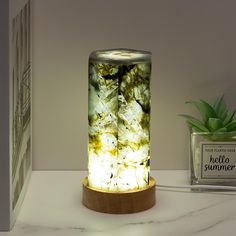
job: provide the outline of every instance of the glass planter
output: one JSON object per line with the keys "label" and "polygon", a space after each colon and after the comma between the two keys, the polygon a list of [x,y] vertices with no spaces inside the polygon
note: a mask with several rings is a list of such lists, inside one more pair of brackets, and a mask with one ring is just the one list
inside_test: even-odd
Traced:
{"label": "glass planter", "polygon": [[236,132],[232,132],[228,133],[224,132],[220,133],[209,133],[191,132],[190,162],[191,184],[195,185],[197,184],[204,185],[223,185],[236,186]]}

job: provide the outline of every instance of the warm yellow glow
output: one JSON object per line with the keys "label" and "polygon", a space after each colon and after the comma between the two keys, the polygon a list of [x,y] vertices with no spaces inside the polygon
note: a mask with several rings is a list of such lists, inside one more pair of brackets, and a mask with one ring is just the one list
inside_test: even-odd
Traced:
{"label": "warm yellow glow", "polygon": [[[89,97],[89,145],[88,149],[89,159],[88,168],[89,172],[88,177],[88,182],[91,187],[103,190],[112,191],[123,191],[139,189],[146,187],[149,181],[150,161],[150,133],[149,129],[150,117],[150,91],[149,87],[150,77],[150,62],[130,65],[120,65],[97,62],[92,62],[90,66]],[[132,51],[118,51],[100,53],[99,58],[114,58],[118,60],[133,59],[140,58],[143,53]]]}

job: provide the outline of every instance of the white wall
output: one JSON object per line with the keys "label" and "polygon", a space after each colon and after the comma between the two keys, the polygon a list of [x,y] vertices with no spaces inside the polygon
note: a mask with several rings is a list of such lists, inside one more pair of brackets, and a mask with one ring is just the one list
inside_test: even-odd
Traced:
{"label": "white wall", "polygon": [[178,117],[177,113],[188,113],[197,114],[193,108],[184,104],[185,100],[202,98],[211,101],[219,95],[224,94],[230,108],[236,107],[236,29],[235,25],[236,19],[236,1],[232,0],[171,0],[121,0],[117,1],[95,0],[34,0],[34,27],[33,32],[34,68],[33,103],[34,109],[33,142],[34,169],[86,169],[87,157],[87,67],[89,53],[95,49],[122,47],[150,50],[153,54],[152,93],[152,164],[152,169],[184,169],[188,167],[188,130],[183,119]]}

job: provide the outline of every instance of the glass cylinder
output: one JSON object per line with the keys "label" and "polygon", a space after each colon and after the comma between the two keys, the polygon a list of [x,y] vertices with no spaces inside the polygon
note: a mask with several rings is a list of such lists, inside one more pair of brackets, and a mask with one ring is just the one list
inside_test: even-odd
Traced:
{"label": "glass cylinder", "polygon": [[88,185],[99,190],[120,192],[125,191],[142,189],[148,186],[149,182],[150,162],[150,86],[151,64],[151,54],[150,52],[127,49],[112,49],[110,50],[99,50],[91,53],[89,59],[89,111],[88,115],[89,127],[88,160]]}

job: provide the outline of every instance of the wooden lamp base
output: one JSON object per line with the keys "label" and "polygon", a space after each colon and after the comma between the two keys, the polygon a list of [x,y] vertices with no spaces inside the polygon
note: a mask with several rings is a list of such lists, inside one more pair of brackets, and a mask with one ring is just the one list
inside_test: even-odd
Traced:
{"label": "wooden lamp base", "polygon": [[154,178],[150,177],[149,184],[147,188],[139,190],[122,192],[108,192],[102,191],[89,187],[87,177],[83,181],[83,197],[82,202],[86,207],[95,211],[106,213],[115,214],[122,214],[133,213],[143,211],[148,209],[154,206],[156,201],[155,194],[155,187],[156,183]]}

